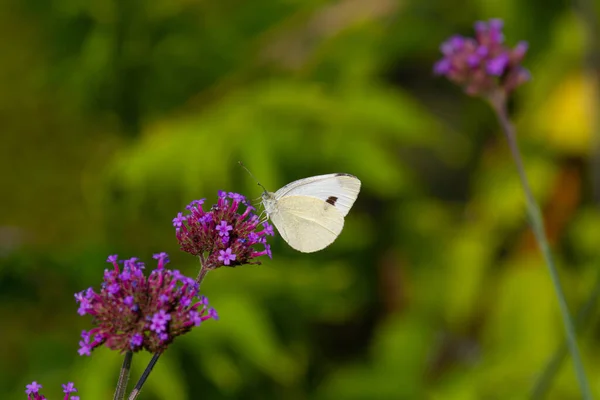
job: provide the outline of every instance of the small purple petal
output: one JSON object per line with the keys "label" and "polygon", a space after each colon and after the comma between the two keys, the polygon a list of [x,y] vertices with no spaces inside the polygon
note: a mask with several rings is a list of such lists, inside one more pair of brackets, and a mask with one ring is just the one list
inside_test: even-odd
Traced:
{"label": "small purple petal", "polygon": [[185,207],[188,211],[193,211],[191,210],[196,209],[200,210],[205,200],[206,199],[200,199],[198,200],[193,200],[190,204]]}
{"label": "small purple petal", "polygon": [[160,310],[159,312],[155,314],[152,318],[152,323],[150,327],[151,330],[157,333],[160,333],[166,330],[166,326],[168,321],[171,319],[171,315],[167,313],[163,310]]}
{"label": "small purple petal", "polygon": [[185,222],[187,219],[186,215],[185,217],[180,211],[172,221],[174,226],[178,228],[182,226],[183,222]]}
{"label": "small purple petal", "polygon": [[62,384],[63,392],[63,393],[68,394],[74,393],[78,391],[74,386],[74,384],[73,382],[69,382],[66,384]]}
{"label": "small purple petal", "polygon": [[78,354],[81,356],[85,355],[87,356],[91,356],[91,347],[83,342],[84,341],[79,341],[80,349],[78,349]]}
{"label": "small purple petal", "polygon": [[474,29],[476,33],[483,33],[487,31],[488,27],[487,23],[483,21],[476,21],[474,24]]}
{"label": "small purple petal", "polygon": [[489,22],[489,26],[490,30],[493,30],[500,31],[503,29],[504,25],[503,20],[497,18],[495,19],[490,19]]}
{"label": "small purple petal", "polygon": [[163,261],[164,263],[168,263],[169,261],[168,254],[164,252],[162,252],[153,255],[153,259],[160,260],[158,261]]}
{"label": "small purple petal", "polygon": [[180,300],[180,304],[185,308],[190,306],[192,302],[192,300],[188,297],[182,297]]}
{"label": "small purple petal", "polygon": [[501,44],[504,40],[504,36],[502,32],[503,26],[503,21],[499,19],[491,19],[489,22],[489,37],[491,42],[495,44]]}
{"label": "small purple petal", "polygon": [[264,231],[265,235],[274,236],[274,230],[273,226],[268,223],[269,222],[265,222],[263,223]]}
{"label": "small purple petal", "polygon": [[450,38],[441,45],[440,49],[443,55],[449,56],[453,54],[463,48],[465,42],[465,38],[459,35],[455,35]]}
{"label": "small purple petal", "polygon": [[219,225],[216,227],[215,228],[221,237],[222,236],[227,236],[229,235],[229,231],[233,230],[233,226],[228,224],[227,221],[221,221]]}
{"label": "small purple petal", "polygon": [[199,220],[200,222],[206,225],[210,224],[213,220],[212,214],[208,213],[199,218]]}
{"label": "small purple petal", "polygon": [[451,61],[445,58],[444,58],[435,63],[434,68],[434,74],[437,75],[444,75],[450,72],[451,68]]}
{"label": "small purple petal", "polygon": [[26,394],[31,394],[38,393],[39,391],[42,387],[42,385],[37,383],[38,382],[34,381],[30,384],[26,385]]}
{"label": "small purple petal", "polygon": [[122,281],[129,281],[131,278],[131,273],[129,269],[125,269],[120,275],[120,277]]}
{"label": "small purple petal", "polygon": [[233,201],[240,203],[245,203],[246,201],[246,200],[245,196],[242,195],[237,193],[231,192],[230,191],[229,196]]}
{"label": "small purple petal", "polygon": [[193,311],[190,311],[188,315],[189,315],[190,320],[194,323],[194,326],[198,326],[201,324],[202,320],[201,316],[200,315],[197,311],[191,310]]}
{"label": "small purple petal", "polygon": [[509,58],[507,54],[502,54],[487,62],[487,72],[492,75],[499,76],[503,74],[509,62]]}
{"label": "small purple petal", "polygon": [[130,346],[133,348],[141,346],[143,342],[143,336],[139,333],[137,333],[133,335],[130,340]]}
{"label": "small purple petal", "polygon": [[513,48],[512,56],[519,61],[523,59],[523,58],[527,52],[528,48],[528,42],[524,41],[521,41],[516,45],[514,49]]}
{"label": "small purple petal", "polygon": [[213,320],[218,320],[219,318],[217,311],[213,308],[210,308],[208,311],[208,315],[209,317],[215,319]]}
{"label": "small purple petal", "polygon": [[120,285],[116,283],[112,284],[107,287],[108,292],[112,295],[116,295],[119,291],[120,289]]}
{"label": "small purple petal", "polygon": [[231,253],[232,252],[231,248],[227,248],[225,251],[221,250],[219,250],[220,255],[218,256],[218,260],[223,262],[224,265],[230,265],[230,262],[235,260],[236,259],[236,255]]}
{"label": "small purple petal", "polygon": [[473,68],[478,66],[481,60],[481,59],[478,55],[474,54],[472,54],[467,57],[467,63],[469,66],[469,67]]}
{"label": "small purple petal", "polygon": [[481,45],[477,47],[476,54],[481,58],[486,57],[489,53],[489,49],[488,47],[484,45]]}

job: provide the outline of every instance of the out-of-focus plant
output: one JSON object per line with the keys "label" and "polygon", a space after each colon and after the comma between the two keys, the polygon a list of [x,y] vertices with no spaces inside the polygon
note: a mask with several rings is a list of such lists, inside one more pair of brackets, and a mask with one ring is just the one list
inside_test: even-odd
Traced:
{"label": "out-of-focus plant", "polygon": [[434,65],[434,73],[446,77],[463,88],[467,94],[485,99],[495,112],[509,145],[517,169],[524,194],[529,218],[534,235],[543,255],[552,280],[562,316],[568,346],[575,369],[583,399],[593,399],[587,379],[576,338],[576,333],[557,270],[547,238],[542,214],[530,187],[517,141],[515,128],[511,122],[507,110],[507,102],[510,95],[516,88],[530,79],[529,72],[520,65],[527,51],[527,43],[521,42],[514,48],[510,48],[504,44],[503,23],[500,19],[493,19],[488,22],[477,22],[475,26],[476,38],[468,38],[457,35],[450,38],[440,46],[444,57]]}

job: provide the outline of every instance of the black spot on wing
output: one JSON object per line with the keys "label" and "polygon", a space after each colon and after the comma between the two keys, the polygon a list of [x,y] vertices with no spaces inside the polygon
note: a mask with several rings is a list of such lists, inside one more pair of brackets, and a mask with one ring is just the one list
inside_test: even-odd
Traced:
{"label": "black spot on wing", "polygon": [[351,174],[345,173],[336,173],[335,175],[336,177],[341,176],[345,176],[352,177],[354,178],[355,176]]}
{"label": "black spot on wing", "polygon": [[332,205],[333,206],[335,206],[336,202],[338,199],[338,197],[333,196],[329,196],[326,201],[328,203]]}

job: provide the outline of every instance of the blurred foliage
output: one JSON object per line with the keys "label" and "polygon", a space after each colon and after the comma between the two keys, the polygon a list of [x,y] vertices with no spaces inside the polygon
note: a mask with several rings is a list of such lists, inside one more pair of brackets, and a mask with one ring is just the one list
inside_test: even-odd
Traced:
{"label": "blurred foliage", "polygon": [[[549,278],[527,224],[519,183],[507,146],[487,105],[430,74],[441,41],[455,32],[471,34],[475,19],[504,18],[508,43],[528,39],[531,50],[525,63],[534,79],[517,91],[512,108],[533,189],[544,207],[549,236],[556,253],[571,308],[574,314],[592,292],[600,259],[600,214],[593,195],[598,189],[595,147],[598,109],[597,80],[582,67],[586,51],[585,27],[572,8],[560,1],[467,2],[460,7],[444,1],[344,0],[337,1],[153,1],[10,0],[0,3],[0,118],[1,124],[0,291],[1,334],[0,397],[22,399],[25,384],[37,379],[51,398],[58,398],[61,383],[74,380],[83,399],[111,399],[122,356],[101,348],[90,358],[77,357],[79,334],[90,322],[77,316],[72,293],[99,283],[108,253],[150,261],[151,253],[167,251],[174,267],[194,276],[198,268],[193,258],[178,251],[171,220],[191,200],[204,197],[212,202],[219,188],[258,197],[261,191],[236,162],[242,159],[265,186],[273,190],[294,179],[330,172],[350,172],[362,179],[362,191],[339,239],[324,252],[299,254],[275,237],[272,258],[261,266],[211,271],[202,287],[221,317],[175,342],[156,366],[141,397],[145,399],[245,398],[328,399],[524,399],[562,339],[562,326]],[[595,312],[580,340],[590,381],[600,373],[599,320]],[[566,361],[547,396],[553,399],[579,399],[572,366]],[[133,381],[142,372],[150,355],[134,356]]]}

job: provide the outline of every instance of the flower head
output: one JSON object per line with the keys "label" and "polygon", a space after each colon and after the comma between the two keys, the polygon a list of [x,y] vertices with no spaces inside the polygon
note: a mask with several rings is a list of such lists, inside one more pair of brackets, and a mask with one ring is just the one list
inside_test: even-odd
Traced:
{"label": "flower head", "polygon": [[28,396],[29,398],[29,395],[38,395],[39,393],[39,391],[42,387],[42,385],[37,383],[38,382],[34,381],[30,384],[26,385],[26,389],[25,392]]}
{"label": "flower head", "polygon": [[[176,231],[176,236],[182,250],[193,255],[204,257],[204,266],[208,269],[214,269],[223,266],[228,266],[232,267],[247,264],[261,264],[254,259],[265,254],[271,257],[270,247],[266,242],[266,235],[274,236],[273,227],[265,221],[262,225],[258,216],[253,213],[254,208],[249,205],[244,196],[232,192],[218,191],[218,202],[208,211],[202,210],[203,200],[195,200],[185,208],[191,213],[185,216],[180,213],[173,221]],[[257,250],[255,246],[261,246]]]}
{"label": "flower head", "polygon": [[[28,395],[27,400],[46,400],[46,397],[39,393],[39,390],[43,387],[35,381],[30,384],[26,385],[25,393]],[[79,396],[69,396],[70,394],[78,392],[71,381],[66,384],[62,385],[64,396],[63,400],[80,400]]]}
{"label": "flower head", "polygon": [[74,383],[70,382],[66,383],[68,384],[62,384],[63,392],[65,395],[64,400],[79,400],[79,396],[71,396],[69,397],[70,394],[78,392],[78,390],[74,387]]}
{"label": "flower head", "polygon": [[147,278],[143,272],[143,264],[135,258],[124,260],[122,268],[116,256],[110,256],[108,260],[114,267],[104,271],[104,279],[100,291],[96,292],[90,288],[74,295],[79,305],[79,315],[92,315],[95,327],[88,331],[82,331],[79,351],[79,355],[90,355],[92,350],[103,344],[111,349],[123,352],[130,350],[136,352],[144,349],[154,353],[163,350],[178,336],[188,332],[201,321],[214,317],[204,297],[198,298],[199,286],[194,279],[183,276],[179,271],[163,268],[168,262],[167,253],[161,253],[154,256],[158,261],[158,266]]}
{"label": "flower head", "polygon": [[504,36],[502,32],[503,24],[500,19],[492,19],[487,22],[480,21],[475,24],[475,39],[456,35],[450,38],[441,45],[440,49],[444,57],[434,65],[434,74],[443,75],[453,82],[462,86],[469,95],[488,95],[498,90],[502,90],[506,94],[510,93],[517,87],[530,79],[529,72],[520,65],[527,51],[527,42],[520,42],[512,49],[504,44]]}

